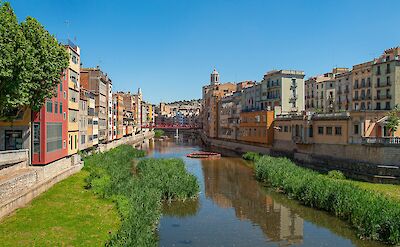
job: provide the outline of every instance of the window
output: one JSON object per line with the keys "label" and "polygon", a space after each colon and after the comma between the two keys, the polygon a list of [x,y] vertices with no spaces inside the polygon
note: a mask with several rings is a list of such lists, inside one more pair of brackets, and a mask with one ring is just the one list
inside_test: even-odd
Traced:
{"label": "window", "polygon": [[332,135],[332,131],[333,131],[332,127],[326,127],[326,134],[328,135]]}
{"label": "window", "polygon": [[61,93],[63,89],[63,85],[61,81],[60,86],[60,91]]}
{"label": "window", "polygon": [[66,99],[66,91],[64,91],[63,94],[63,98]]}
{"label": "window", "polygon": [[66,120],[66,113],[64,111],[63,116],[63,120]]}
{"label": "window", "polygon": [[47,100],[46,105],[46,110],[48,113],[52,113],[53,109],[52,111],[53,105],[53,104],[51,100]]}
{"label": "window", "polygon": [[288,126],[286,124],[284,127],[284,132],[288,132]]}
{"label": "window", "polygon": [[380,102],[377,102],[376,105],[376,110],[381,110],[381,106]]}
{"label": "window", "polygon": [[55,102],[55,104],[54,111],[55,109],[54,113],[58,113],[58,102]]}
{"label": "window", "polygon": [[69,122],[73,123],[77,122],[77,111],[71,110],[69,110]]}
{"label": "window", "polygon": [[353,127],[354,131],[354,134],[357,135],[359,134],[359,125],[358,124],[354,125],[354,129]]}
{"label": "window", "polygon": [[81,144],[85,144],[86,135],[85,137],[85,135],[81,135]]}
{"label": "window", "polygon": [[23,143],[22,134],[22,130],[5,130],[5,150],[13,150],[22,149]]}
{"label": "window", "polygon": [[61,115],[62,113],[62,103],[61,101],[59,107],[60,108],[59,111]]}
{"label": "window", "polygon": [[385,106],[385,110],[390,110],[391,108],[390,106],[390,102],[386,102]]}
{"label": "window", "polygon": [[62,123],[47,123],[46,126],[46,135],[47,133],[46,140],[46,151],[48,152],[52,152],[58,150],[62,148]]}
{"label": "window", "polygon": [[335,135],[342,135],[342,127],[335,127]]}
{"label": "window", "polygon": [[37,153],[36,154],[40,153],[40,123],[34,123],[33,126],[33,153]]}
{"label": "window", "polygon": [[323,135],[324,131],[324,127],[318,127],[318,133],[319,135]]}

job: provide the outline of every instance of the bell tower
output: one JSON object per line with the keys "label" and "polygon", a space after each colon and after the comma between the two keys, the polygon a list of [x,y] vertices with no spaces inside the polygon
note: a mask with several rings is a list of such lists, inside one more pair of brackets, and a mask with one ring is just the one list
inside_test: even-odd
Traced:
{"label": "bell tower", "polygon": [[219,84],[219,74],[216,70],[215,67],[213,71],[211,74],[210,84],[213,85]]}

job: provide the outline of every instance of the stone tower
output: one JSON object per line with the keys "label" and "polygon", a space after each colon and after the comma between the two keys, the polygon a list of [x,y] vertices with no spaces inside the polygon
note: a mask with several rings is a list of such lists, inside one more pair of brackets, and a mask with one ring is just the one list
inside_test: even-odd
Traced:
{"label": "stone tower", "polygon": [[219,84],[219,74],[216,70],[215,67],[213,71],[211,74],[210,84],[213,85]]}

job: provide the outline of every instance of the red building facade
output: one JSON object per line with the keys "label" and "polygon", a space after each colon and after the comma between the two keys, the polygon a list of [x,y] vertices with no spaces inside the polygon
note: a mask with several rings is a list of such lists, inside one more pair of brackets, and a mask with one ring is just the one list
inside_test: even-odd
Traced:
{"label": "red building facade", "polygon": [[32,165],[45,165],[68,155],[67,139],[68,137],[68,92],[68,70],[66,70],[59,85],[55,89],[55,96],[50,99],[46,99],[44,104],[40,111],[32,113],[32,140],[31,144],[32,158]]}

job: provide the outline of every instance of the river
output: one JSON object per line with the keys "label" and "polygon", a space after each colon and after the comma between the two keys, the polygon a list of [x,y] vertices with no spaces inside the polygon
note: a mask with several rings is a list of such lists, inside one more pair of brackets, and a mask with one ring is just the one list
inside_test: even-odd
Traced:
{"label": "river", "polygon": [[224,151],[222,159],[212,160],[187,159],[185,155],[191,152],[203,149],[194,138],[180,138],[179,140],[161,141],[150,140],[140,146],[150,157],[159,158],[182,158],[189,172],[196,176],[200,184],[201,191],[198,199],[185,202],[176,202],[164,205],[163,215],[158,226],[159,246],[188,246],[192,247],[219,246],[247,246],[251,247],[262,246],[331,246],[340,247],[351,246],[368,247],[385,245],[372,241],[360,240],[353,229],[346,223],[327,213],[300,205],[297,201],[291,200],[284,195],[277,193],[272,188],[266,188],[254,179],[253,172],[248,163],[236,155]]}

